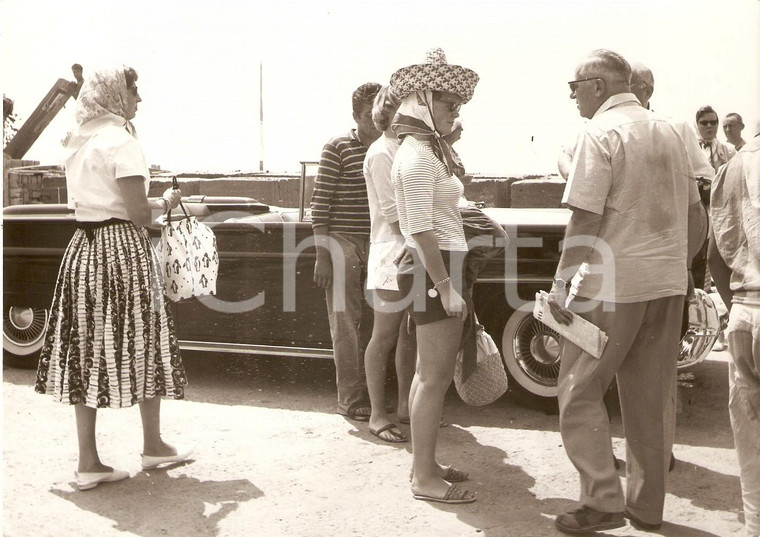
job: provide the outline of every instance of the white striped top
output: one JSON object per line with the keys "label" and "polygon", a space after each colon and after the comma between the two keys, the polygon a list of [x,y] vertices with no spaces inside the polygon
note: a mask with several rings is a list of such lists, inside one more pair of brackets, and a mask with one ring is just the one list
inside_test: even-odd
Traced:
{"label": "white striped top", "polygon": [[418,140],[411,136],[406,136],[398,150],[394,160],[391,175],[396,195],[399,217],[399,224],[408,246],[418,248],[412,235],[426,231],[434,231],[440,249],[448,251],[467,251],[467,245],[462,225],[458,202],[464,188],[460,180],[452,174],[447,173],[445,165],[434,155],[429,142]]}

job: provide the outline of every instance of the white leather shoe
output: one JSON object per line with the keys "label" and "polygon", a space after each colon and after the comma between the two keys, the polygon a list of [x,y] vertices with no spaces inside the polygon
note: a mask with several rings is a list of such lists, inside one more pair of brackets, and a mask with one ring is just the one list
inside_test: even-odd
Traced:
{"label": "white leather shoe", "polygon": [[178,448],[176,455],[162,456],[158,456],[142,455],[142,470],[152,469],[164,464],[169,464],[181,462],[188,460],[193,453],[193,449],[191,448],[184,449]]}
{"label": "white leather shoe", "polygon": [[130,477],[129,472],[115,469],[110,472],[77,472],[76,475],[78,487],[80,491],[87,490],[94,488],[101,483],[118,481]]}

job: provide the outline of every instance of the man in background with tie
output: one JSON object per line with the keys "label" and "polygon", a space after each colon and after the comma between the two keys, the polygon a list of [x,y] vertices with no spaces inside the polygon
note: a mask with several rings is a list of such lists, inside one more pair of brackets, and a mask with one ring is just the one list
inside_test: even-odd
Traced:
{"label": "man in background with tie", "polygon": [[[719,122],[717,112],[710,106],[703,106],[696,112],[696,121],[700,147],[716,173],[736,153],[734,149],[717,139],[718,126]],[[702,289],[709,288],[711,279],[708,272],[706,259],[707,255],[707,241],[693,261],[692,272],[695,286]],[[701,181],[700,186],[700,197],[705,208],[709,213],[711,181]]]}
{"label": "man in background with tie", "polygon": [[[699,137],[699,141],[705,155],[709,160],[715,172],[732,157],[736,152],[733,148],[717,139],[718,126],[719,122],[717,112],[710,106],[703,106],[696,112],[696,120]],[[705,204],[709,206],[709,184],[707,187],[702,189],[707,191]],[[705,200],[704,194],[702,199]]]}

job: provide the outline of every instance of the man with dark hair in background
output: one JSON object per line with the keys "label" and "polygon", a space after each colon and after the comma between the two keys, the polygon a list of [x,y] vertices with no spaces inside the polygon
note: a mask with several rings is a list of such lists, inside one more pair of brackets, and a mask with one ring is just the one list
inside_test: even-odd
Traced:
{"label": "man with dark hair in background", "polygon": [[741,135],[744,126],[742,117],[737,113],[732,112],[726,115],[723,122],[723,128],[727,141],[732,144],[737,152],[746,144],[746,142]]}
{"label": "man with dark hair in background", "polygon": [[346,134],[332,138],[323,147],[311,201],[312,224],[317,256],[314,272],[314,282],[325,290],[336,372],[337,398],[337,413],[359,421],[368,421],[371,413],[367,390],[363,354],[371,332],[371,311],[364,298],[364,292],[370,231],[370,217],[363,163],[368,148],[382,133],[375,128],[371,115],[373,102],[381,86],[376,83],[367,83],[354,90],[352,97],[353,118],[357,126]]}
{"label": "man with dark hair in background", "polygon": [[[697,184],[710,182],[714,175],[714,171],[710,163],[702,152],[694,129],[685,121],[669,117],[667,118],[682,137],[689,160],[692,166]],[[645,108],[650,109],[650,100],[654,92],[654,79],[653,74],[649,68],[640,62],[632,62],[631,91]],[[694,250],[688,253],[689,259],[693,260],[700,251],[702,246],[696,237],[706,237],[706,230],[693,227],[689,231],[696,234],[689,243],[694,246]],[[689,309],[687,300],[684,305],[682,316],[681,337],[685,334],[688,327],[688,315]],[[672,387],[674,391],[673,397],[668,403],[667,412],[675,414],[676,410],[677,382]],[[669,470],[673,469],[676,461],[675,457],[671,454]],[[675,419],[668,416],[666,424],[675,426]],[[690,288],[694,286],[692,274],[689,272]],[[670,434],[674,435],[675,431],[673,429]],[[673,359],[678,359],[674,355]]]}

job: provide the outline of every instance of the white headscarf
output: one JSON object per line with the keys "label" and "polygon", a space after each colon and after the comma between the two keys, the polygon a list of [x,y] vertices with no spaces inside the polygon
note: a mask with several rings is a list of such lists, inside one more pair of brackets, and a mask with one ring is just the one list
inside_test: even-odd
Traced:
{"label": "white headscarf", "polygon": [[86,78],[81,89],[77,100],[76,117],[77,124],[81,125],[91,120],[109,113],[124,118],[126,122],[126,106],[128,95],[128,91],[125,72],[129,67],[123,65],[119,67],[99,69]]}
{"label": "white headscarf", "polygon": [[128,92],[126,77],[127,66],[122,65],[118,67],[99,68],[86,77],[77,99],[75,117],[78,127],[68,133],[62,141],[65,149],[63,155],[64,161],[85,144],[102,126],[115,124],[122,124],[131,135],[136,136],[135,128],[127,118],[126,107]]}
{"label": "white headscarf", "polygon": [[431,90],[415,91],[403,98],[391,128],[400,140],[405,136],[412,134],[423,136],[430,139],[433,152],[446,167],[449,173],[453,173],[456,166],[450,146],[442,137],[436,126],[432,116],[433,94]]}

